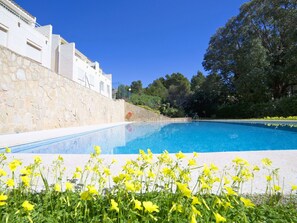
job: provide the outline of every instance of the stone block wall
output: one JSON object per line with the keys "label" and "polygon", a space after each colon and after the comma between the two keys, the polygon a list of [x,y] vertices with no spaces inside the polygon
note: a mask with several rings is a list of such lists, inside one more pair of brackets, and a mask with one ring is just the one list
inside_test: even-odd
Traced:
{"label": "stone block wall", "polygon": [[19,55],[5,48],[0,46],[0,134],[7,133],[13,133],[48,129],[90,125],[105,123],[122,122],[125,120],[125,108],[123,100],[114,101],[80,85],[75,82],[55,73],[32,60]]}
{"label": "stone block wall", "polygon": [[134,105],[129,103],[125,102],[125,117],[126,121],[164,121],[168,121],[172,120],[171,118],[161,115],[158,114],[145,109]]}

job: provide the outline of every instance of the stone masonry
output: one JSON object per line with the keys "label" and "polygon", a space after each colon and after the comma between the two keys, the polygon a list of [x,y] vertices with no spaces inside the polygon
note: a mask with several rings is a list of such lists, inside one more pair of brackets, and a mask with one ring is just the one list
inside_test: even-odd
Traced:
{"label": "stone masonry", "polygon": [[123,122],[125,114],[124,109],[124,101],[120,100],[114,101],[80,85],[75,82],[55,73],[32,60],[21,56],[5,48],[0,46],[0,133],[13,133],[58,128],[100,124],[102,123]]}
{"label": "stone masonry", "polygon": [[38,63],[28,58],[19,55],[11,51],[4,47],[0,46],[0,134],[14,133],[43,130],[49,129],[93,125],[127,121],[185,121],[181,119],[175,120],[152,112],[134,105],[127,103],[122,100],[113,100],[103,96],[96,92],[82,86],[73,81],[62,76],[42,66]]}

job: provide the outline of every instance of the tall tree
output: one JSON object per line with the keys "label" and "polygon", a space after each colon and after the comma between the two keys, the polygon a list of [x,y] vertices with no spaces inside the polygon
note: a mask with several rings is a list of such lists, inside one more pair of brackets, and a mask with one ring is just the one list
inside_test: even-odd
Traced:
{"label": "tall tree", "polygon": [[160,97],[164,102],[167,99],[168,95],[168,90],[164,85],[164,78],[160,78],[155,80],[154,80],[152,84],[149,84],[147,88],[145,89],[145,93],[149,95],[156,96]]}
{"label": "tall tree", "polygon": [[[241,7],[239,15],[230,19],[224,27],[219,29],[215,35],[211,38],[203,63],[204,68],[212,72],[216,72],[222,76],[229,88],[239,93],[239,98],[247,95],[241,95],[247,88],[253,88],[249,98],[253,98],[264,93],[265,96],[258,100],[265,100],[270,97],[277,98],[286,96],[289,87],[297,84],[297,59],[296,55],[297,41],[297,4],[296,0],[252,0]],[[249,84],[243,84],[248,80]]]}
{"label": "tall tree", "polygon": [[164,86],[168,89],[168,100],[171,105],[181,108],[186,104],[190,91],[190,83],[189,81],[183,74],[179,73],[173,73],[173,74],[165,76]]}
{"label": "tall tree", "polygon": [[194,92],[199,89],[200,89],[205,80],[205,77],[201,71],[198,71],[196,76],[195,74],[191,79],[191,91]]}
{"label": "tall tree", "polygon": [[140,80],[136,81],[134,81],[132,82],[130,88],[131,86],[131,93],[136,94],[141,94],[143,90],[142,83],[142,81]]}

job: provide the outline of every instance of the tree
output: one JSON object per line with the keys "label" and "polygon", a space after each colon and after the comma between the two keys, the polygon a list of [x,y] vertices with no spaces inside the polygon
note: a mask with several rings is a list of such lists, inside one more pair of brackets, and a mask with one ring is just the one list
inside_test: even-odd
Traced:
{"label": "tree", "polygon": [[198,71],[196,76],[195,74],[191,79],[191,91],[194,92],[201,88],[201,87],[205,80],[205,77],[201,71]]}
{"label": "tree", "polygon": [[[219,29],[213,37],[212,35],[208,48],[204,57],[203,65],[205,69],[211,72],[217,72],[222,78],[231,91],[238,93],[239,98],[252,99],[263,93],[266,96],[257,99],[264,101],[268,98],[278,98],[286,96],[291,85],[297,85],[297,59],[296,55],[297,49],[297,4],[296,0],[252,0],[241,7],[239,15],[230,19],[225,26]],[[252,89],[251,94],[247,95],[242,94],[248,89]]]}
{"label": "tree", "polygon": [[228,97],[229,93],[227,88],[221,76],[215,73],[207,76],[202,84],[200,88],[196,89],[196,90],[193,94],[190,99],[190,103],[188,105],[186,109],[187,113],[192,116],[197,115],[201,117],[211,117],[215,115],[217,110],[219,106],[227,102]]}
{"label": "tree", "polygon": [[132,82],[130,88],[131,86],[131,93],[136,94],[141,94],[143,90],[142,84],[141,80],[137,80],[139,81],[134,81]]}
{"label": "tree", "polygon": [[154,80],[152,84],[149,84],[147,88],[145,89],[145,93],[149,95],[156,96],[160,97],[164,102],[167,99],[168,95],[168,90],[164,85],[164,78],[160,78],[155,80]]}
{"label": "tree", "polygon": [[128,99],[129,97],[130,92],[129,91],[129,86],[121,84],[121,85],[118,86],[118,89],[116,93],[116,99]]}
{"label": "tree", "polygon": [[186,103],[188,99],[188,97],[190,93],[190,83],[189,81],[183,74],[179,73],[173,73],[173,74],[165,76],[164,86],[168,89],[168,97],[167,99],[170,104],[178,108],[183,109],[183,107]]}

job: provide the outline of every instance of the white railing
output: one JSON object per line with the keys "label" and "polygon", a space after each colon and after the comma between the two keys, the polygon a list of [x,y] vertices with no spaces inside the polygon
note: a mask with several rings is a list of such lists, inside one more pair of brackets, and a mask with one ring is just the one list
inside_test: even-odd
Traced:
{"label": "white railing", "polygon": [[29,20],[25,18],[15,11],[9,7],[1,1],[0,2],[0,6],[1,6],[8,11],[29,25],[34,24],[35,27],[40,27],[41,25],[36,22],[29,21]]}

